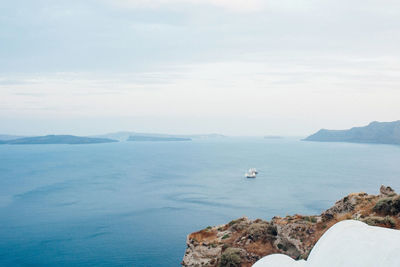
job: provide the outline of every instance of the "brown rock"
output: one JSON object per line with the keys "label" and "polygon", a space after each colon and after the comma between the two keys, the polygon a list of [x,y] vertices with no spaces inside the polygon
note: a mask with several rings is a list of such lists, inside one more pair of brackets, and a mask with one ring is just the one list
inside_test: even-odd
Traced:
{"label": "brown rock", "polygon": [[387,186],[381,185],[380,190],[380,194],[383,196],[391,196],[395,194],[395,191],[389,186]]}
{"label": "brown rock", "polygon": [[380,195],[375,196],[364,193],[353,193],[336,202],[334,206],[317,216],[306,216],[298,215],[282,217],[273,217],[270,222],[259,219],[253,221],[246,218],[240,218],[227,224],[209,228],[190,234],[187,239],[187,249],[181,265],[185,266],[207,266],[211,267],[224,266],[234,266],[251,267],[259,258],[275,253],[283,253],[295,259],[306,259],[312,248],[318,240],[329,227],[342,220],[351,219],[359,219],[364,221],[368,224],[398,229],[400,228],[400,195],[396,195],[393,189],[389,187],[381,186]]}

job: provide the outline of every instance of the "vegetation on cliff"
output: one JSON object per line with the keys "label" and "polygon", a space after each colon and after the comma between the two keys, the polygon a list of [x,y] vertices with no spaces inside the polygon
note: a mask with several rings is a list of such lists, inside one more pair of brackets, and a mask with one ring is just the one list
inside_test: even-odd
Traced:
{"label": "vegetation on cliff", "polygon": [[190,234],[187,238],[187,248],[182,262],[182,266],[204,266],[217,267],[238,266],[249,267],[262,257],[275,253],[285,254],[295,259],[306,259],[317,241],[331,226],[340,221],[348,219],[360,220],[370,225],[400,229],[400,196],[389,187],[382,186],[379,195],[369,195],[365,193],[353,193],[336,202],[334,206],[319,215],[313,216],[296,215],[283,217],[275,217],[270,221],[258,219],[253,221],[246,218],[240,218],[223,225],[212,227]]}

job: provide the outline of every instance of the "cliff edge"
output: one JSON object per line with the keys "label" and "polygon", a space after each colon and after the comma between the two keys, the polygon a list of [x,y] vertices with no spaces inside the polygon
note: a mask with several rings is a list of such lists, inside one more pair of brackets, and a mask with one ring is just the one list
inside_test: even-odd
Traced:
{"label": "cliff edge", "polygon": [[284,254],[294,259],[307,259],[311,250],[322,235],[332,226],[338,222],[349,219],[359,220],[370,225],[396,229],[400,229],[400,195],[396,194],[391,187],[381,186],[379,195],[369,195],[363,192],[351,194],[336,202],[334,206],[319,215],[310,216],[296,215],[283,217],[273,217],[271,221],[260,220],[250,220],[244,217],[219,226],[210,227],[188,235],[187,240],[187,248],[181,266],[208,266],[212,267],[237,266],[250,267],[258,260],[265,256],[276,253]]}

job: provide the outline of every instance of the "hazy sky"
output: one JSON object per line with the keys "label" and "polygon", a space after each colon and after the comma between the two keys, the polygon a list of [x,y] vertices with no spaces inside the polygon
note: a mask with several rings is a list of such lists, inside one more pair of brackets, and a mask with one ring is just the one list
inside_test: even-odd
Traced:
{"label": "hazy sky", "polygon": [[348,128],[355,125],[364,125],[374,120],[389,121],[400,119],[400,1],[395,0],[150,0],[14,0],[0,2],[0,133],[23,134],[69,133],[82,135],[122,130],[175,133],[221,133],[231,135],[305,135],[321,128]]}

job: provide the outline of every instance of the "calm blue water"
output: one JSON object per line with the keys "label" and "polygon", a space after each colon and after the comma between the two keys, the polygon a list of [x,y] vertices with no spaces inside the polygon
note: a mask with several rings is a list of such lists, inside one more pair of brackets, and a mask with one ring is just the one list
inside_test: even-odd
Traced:
{"label": "calm blue water", "polygon": [[[295,213],[316,214],[329,207],[338,199],[351,192],[364,191],[377,194],[380,184],[388,184],[400,191],[400,146],[302,142],[292,139],[275,140],[230,138],[225,140],[211,141],[138,143],[120,143],[89,145],[42,145],[0,146],[0,266],[9,266],[179,266],[184,253],[187,234],[211,225],[221,224],[241,216],[269,219],[276,214],[282,216]],[[242,178],[244,173],[251,166],[261,171],[255,180]]]}

